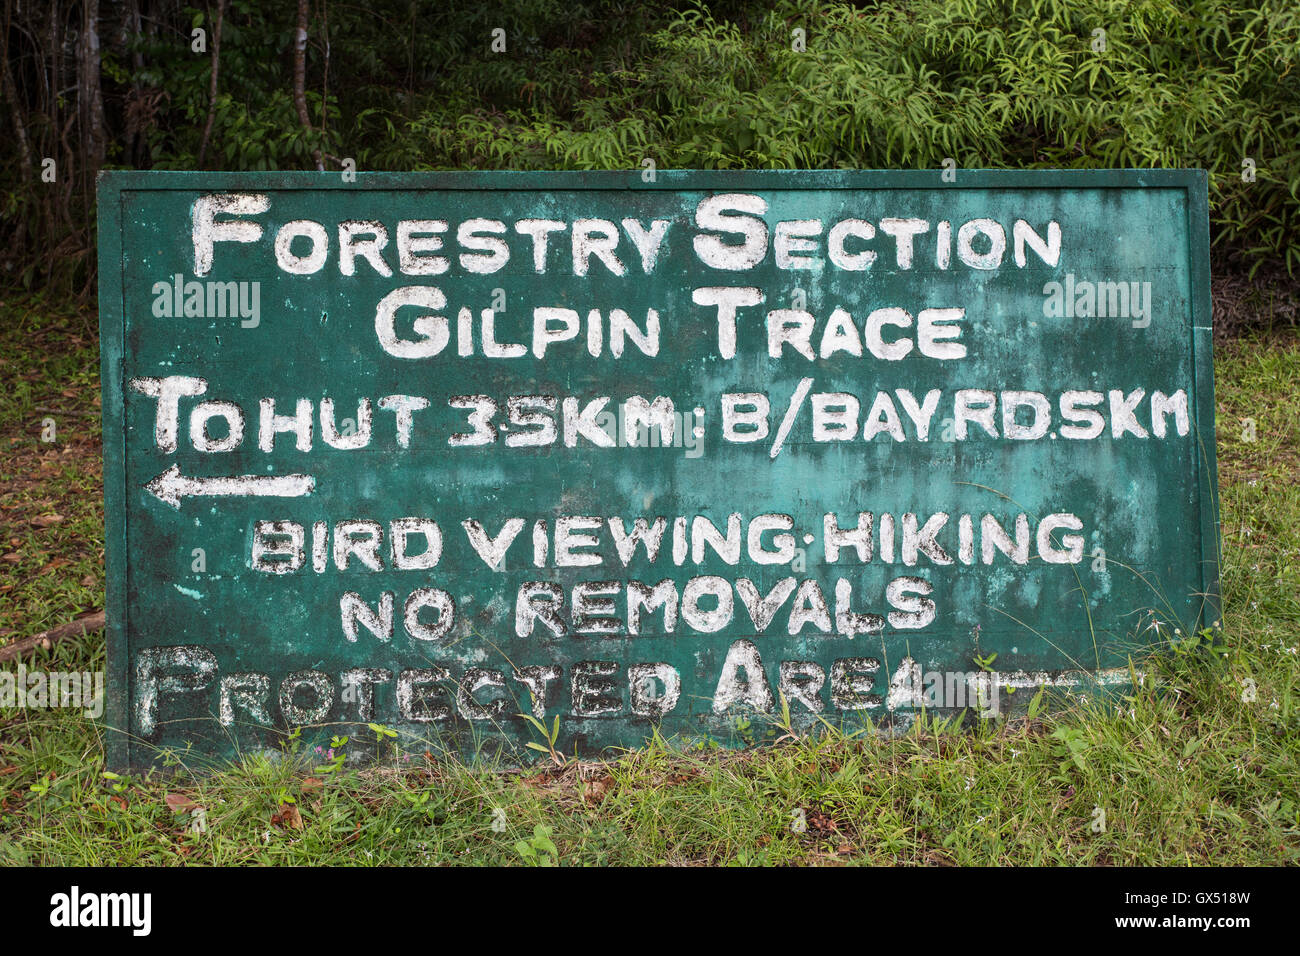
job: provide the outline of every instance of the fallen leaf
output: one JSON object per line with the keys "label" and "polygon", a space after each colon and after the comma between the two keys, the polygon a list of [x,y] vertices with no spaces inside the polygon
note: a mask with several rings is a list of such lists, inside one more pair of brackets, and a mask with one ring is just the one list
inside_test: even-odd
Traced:
{"label": "fallen leaf", "polygon": [[56,558],[47,564],[40,570],[39,574],[44,574],[52,570],[58,569],[60,567],[71,564],[72,562],[64,558]]}
{"label": "fallen leaf", "polygon": [[56,513],[39,515],[31,519],[31,524],[36,527],[40,528],[44,528],[59,524],[64,521],[64,517]]}
{"label": "fallen leaf", "polygon": [[585,801],[590,804],[600,804],[608,793],[614,782],[611,776],[607,775],[598,779],[586,782],[583,788],[583,796]]}
{"label": "fallen leaf", "polygon": [[0,559],[7,563],[16,564],[21,561],[21,556],[17,553],[9,553],[0,557]]}
{"label": "fallen leaf", "polygon": [[198,804],[188,797],[182,794],[172,793],[166,793],[163,800],[174,813],[181,813],[190,812],[198,808]]}
{"label": "fallen leaf", "polygon": [[838,831],[838,826],[834,820],[826,814],[816,809],[811,809],[806,811],[807,824],[810,831],[824,835],[828,835]]}
{"label": "fallen leaf", "polygon": [[90,575],[88,574],[81,579],[80,584],[83,586],[93,586],[98,582],[94,575]]}
{"label": "fallen leaf", "polygon": [[285,829],[302,830],[303,824],[300,813],[296,805],[292,804],[281,804],[279,813],[272,815],[272,823]]}
{"label": "fallen leaf", "polygon": [[303,780],[301,787],[302,791],[306,792],[320,788],[324,783],[323,779],[312,777],[308,777]]}

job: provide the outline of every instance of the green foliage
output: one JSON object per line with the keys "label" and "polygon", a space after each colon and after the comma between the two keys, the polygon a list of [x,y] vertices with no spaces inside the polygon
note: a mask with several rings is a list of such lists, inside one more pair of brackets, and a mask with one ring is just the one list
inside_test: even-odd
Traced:
{"label": "green foliage", "polygon": [[[141,68],[128,78],[134,86],[162,91],[165,104],[146,132],[151,168],[197,169],[202,138],[210,108],[214,119],[203,167],[254,171],[311,168],[315,149],[334,154],[339,150],[339,130],[330,124],[340,116],[337,98],[309,87],[305,93],[312,130],[303,129],[291,98],[291,71],[288,58],[291,36],[288,7],[276,13],[246,0],[234,0],[223,19],[219,67],[219,89],[215,104],[209,102],[211,55],[193,53],[188,43],[178,43],[174,36],[141,37],[132,48],[141,54]],[[186,22],[215,34],[214,22],[204,11],[185,7]],[[309,46],[309,63],[321,69],[316,47]]]}
{"label": "green foliage", "polygon": [[558,739],[560,727],[560,715],[556,714],[552,725],[549,730],[543,722],[530,714],[517,714],[541,733],[545,741],[545,745],[530,741],[526,744],[527,748],[548,755],[557,766],[563,766],[566,761],[565,756],[557,750],[556,743]]}
{"label": "green foliage", "polygon": [[[216,27],[205,9],[163,3],[144,33],[104,21],[101,73],[109,137],[106,164],[173,169],[206,168],[261,170],[313,168],[318,151],[332,170],[351,158],[359,169],[642,169],[648,159],[661,168],[941,168],[948,159],[958,168],[1203,167],[1211,173],[1211,215],[1216,248],[1254,269],[1266,263],[1300,266],[1300,64],[1300,20],[1288,0],[925,0],[869,4],[784,0],[756,4],[686,0],[659,6],[622,0],[522,0],[506,5],[420,4],[382,0],[363,5],[313,4],[308,30],[305,129],[293,101],[294,7],[232,0],[223,19],[216,100],[210,98],[212,55],[191,50],[189,30]],[[12,157],[0,161],[0,213],[15,226],[9,255],[31,256],[59,245],[61,229],[76,235],[67,264],[88,275],[93,197],[86,186],[68,216],[47,211]],[[56,137],[32,91],[44,88],[38,52],[17,41],[11,53],[37,160]],[[35,287],[60,257],[9,264],[1,282]],[[1243,179],[1245,161],[1253,163],[1254,182]],[[29,33],[45,35],[35,19]]]}
{"label": "green foliage", "polygon": [[516,851],[525,864],[535,866],[555,866],[558,855],[558,850],[551,839],[552,827],[538,823],[533,829],[533,835],[527,840],[517,841],[514,845]]}
{"label": "green foliage", "polygon": [[[1161,0],[1090,2],[1065,0],[920,0],[861,9],[847,4],[784,2],[744,26],[698,5],[682,11],[649,37],[637,56],[602,62],[595,54],[555,49],[531,61],[520,83],[537,94],[521,104],[475,109],[472,100],[488,92],[507,93],[504,63],[485,86],[474,59],[458,67],[456,87],[465,91],[405,112],[385,111],[370,166],[636,169],[648,158],[665,168],[939,168],[949,158],[960,168],[1203,167],[1210,171],[1215,242],[1255,262],[1277,258],[1293,270],[1300,262],[1300,247],[1290,240],[1300,225],[1300,21],[1281,1],[1197,0],[1190,5]],[[572,84],[575,57],[585,65],[585,85],[577,97]],[[1243,160],[1255,162],[1255,182],[1243,182]],[[806,31],[806,49],[794,50],[794,29]]]}

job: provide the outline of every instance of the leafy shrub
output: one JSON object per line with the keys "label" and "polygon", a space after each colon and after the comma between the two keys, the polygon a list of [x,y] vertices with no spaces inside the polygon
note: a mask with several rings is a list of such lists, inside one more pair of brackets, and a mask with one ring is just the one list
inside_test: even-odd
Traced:
{"label": "leafy shrub", "polygon": [[[462,90],[405,115],[388,111],[387,143],[370,153],[371,164],[420,167],[637,168],[645,157],[676,168],[937,168],[949,157],[965,168],[1203,167],[1210,171],[1215,245],[1255,264],[1275,258],[1292,271],[1300,262],[1300,246],[1293,241],[1300,220],[1300,17],[1284,2],[1134,0],[919,0],[859,7],[843,3],[780,2],[753,21],[727,20],[699,4],[675,13],[634,59],[606,65],[572,50],[553,50],[516,77],[541,91],[536,98],[509,110],[476,109],[478,63],[471,59],[441,85],[444,92]],[[566,81],[585,59],[587,85],[577,97]],[[1243,182],[1244,160],[1253,161],[1255,182]],[[805,32],[806,49],[794,50],[795,29]]]}

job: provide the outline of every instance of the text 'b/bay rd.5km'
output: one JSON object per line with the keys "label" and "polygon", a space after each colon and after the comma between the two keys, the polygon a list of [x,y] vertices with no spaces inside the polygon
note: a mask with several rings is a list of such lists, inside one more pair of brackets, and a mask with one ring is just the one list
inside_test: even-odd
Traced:
{"label": "text 'b/bay rd.5km'", "polygon": [[101,181],[101,289],[113,763],[147,765],[168,747],[221,756],[276,746],[291,727],[325,738],[379,723],[420,746],[524,759],[535,719],[559,723],[558,749],[589,754],[642,742],[651,732],[734,745],[787,704],[795,726],[906,723],[921,707],[999,709],[998,692],[1047,684],[1080,693],[1128,680],[1131,654],[1217,620],[1217,546],[1206,178],[1200,171],[969,172],[948,184],[938,172],[678,172],[658,173],[453,173],[356,175],[354,182],[319,174],[107,173]]}

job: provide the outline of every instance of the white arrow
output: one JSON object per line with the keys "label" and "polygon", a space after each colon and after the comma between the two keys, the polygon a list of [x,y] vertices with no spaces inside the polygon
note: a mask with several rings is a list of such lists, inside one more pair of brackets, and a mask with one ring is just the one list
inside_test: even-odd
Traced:
{"label": "white arrow", "polygon": [[311,475],[258,476],[254,475],[204,478],[191,478],[182,476],[177,465],[172,465],[144,487],[162,501],[178,509],[182,498],[188,496],[249,496],[296,497],[310,494],[314,489],[314,479]]}
{"label": "white arrow", "polygon": [[[1117,667],[1097,671],[1075,670],[1064,670],[1054,674],[1045,671],[983,672],[969,672],[961,674],[970,693],[967,700],[989,700],[997,687],[1018,688],[1100,686],[1121,684],[1132,679],[1127,667]],[[919,708],[929,703],[925,683],[925,677],[919,664],[910,657],[904,657],[890,679],[886,710]],[[932,672],[941,682],[939,689],[941,694],[949,674],[944,672]],[[1136,672],[1140,682],[1145,677],[1142,670]]]}

